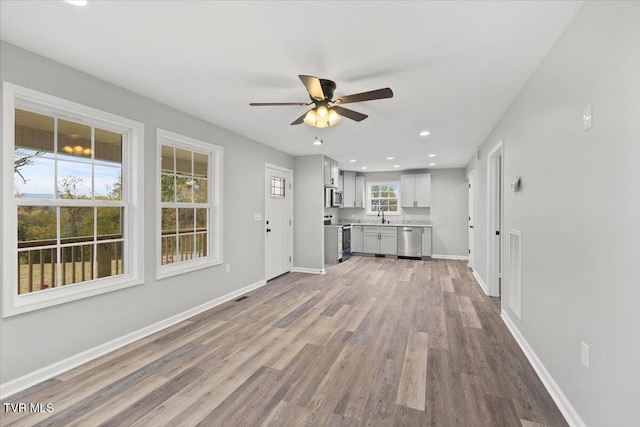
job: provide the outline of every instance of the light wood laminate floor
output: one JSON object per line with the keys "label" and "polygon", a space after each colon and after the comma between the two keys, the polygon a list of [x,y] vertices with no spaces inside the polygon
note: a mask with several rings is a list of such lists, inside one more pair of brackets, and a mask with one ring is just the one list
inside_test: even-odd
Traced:
{"label": "light wood laminate floor", "polygon": [[346,262],[329,268],[325,276],[289,273],[248,294],[246,299],[228,302],[72,370],[6,399],[5,402],[51,402],[55,409],[50,413],[23,414],[1,413],[1,426],[299,426],[339,426],[350,425],[395,426],[567,426],[565,421],[499,316],[499,300],[484,296],[464,261],[441,260],[423,261],[353,257]]}

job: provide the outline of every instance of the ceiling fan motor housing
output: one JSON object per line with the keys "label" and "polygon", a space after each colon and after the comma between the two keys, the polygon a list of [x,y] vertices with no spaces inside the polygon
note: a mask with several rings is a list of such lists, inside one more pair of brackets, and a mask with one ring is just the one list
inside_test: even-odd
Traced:
{"label": "ceiling fan motor housing", "polygon": [[333,98],[334,92],[336,88],[336,84],[333,81],[325,79],[319,79],[325,98],[326,101],[331,101]]}

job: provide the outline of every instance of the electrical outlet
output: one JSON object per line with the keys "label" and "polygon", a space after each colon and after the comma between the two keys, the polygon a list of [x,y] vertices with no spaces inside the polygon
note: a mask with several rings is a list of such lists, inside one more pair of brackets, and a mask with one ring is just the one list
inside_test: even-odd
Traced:
{"label": "electrical outlet", "polygon": [[230,273],[231,271],[231,267],[230,263],[227,263],[225,266],[225,271],[226,273]]}
{"label": "electrical outlet", "polygon": [[588,345],[583,341],[581,343],[581,362],[584,367],[588,370],[590,370],[590,349]]}
{"label": "electrical outlet", "polygon": [[592,126],[592,105],[590,105],[585,108],[583,115],[583,129],[584,131],[589,130]]}

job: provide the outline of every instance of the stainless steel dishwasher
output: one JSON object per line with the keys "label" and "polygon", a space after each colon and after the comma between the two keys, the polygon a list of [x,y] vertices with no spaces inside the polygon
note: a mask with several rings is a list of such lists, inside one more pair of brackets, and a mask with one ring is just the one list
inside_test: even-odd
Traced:
{"label": "stainless steel dishwasher", "polygon": [[402,257],[421,258],[422,254],[422,239],[423,227],[412,227],[404,226],[402,227],[398,227],[398,257]]}

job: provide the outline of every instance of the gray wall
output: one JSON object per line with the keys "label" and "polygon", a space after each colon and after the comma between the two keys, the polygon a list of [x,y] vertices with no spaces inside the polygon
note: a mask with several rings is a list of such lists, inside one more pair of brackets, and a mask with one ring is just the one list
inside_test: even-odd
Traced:
{"label": "gray wall", "polygon": [[294,252],[293,267],[296,268],[320,271],[324,269],[324,229],[322,220],[324,209],[324,161],[322,155],[296,157],[294,173],[295,184],[294,195]]}
{"label": "gray wall", "polygon": [[[431,220],[433,224],[432,237],[433,255],[468,256],[468,189],[464,167],[456,169],[441,169],[360,173],[356,174],[364,176],[366,181],[400,181],[401,174],[422,173],[431,173],[432,206],[428,208],[400,208],[401,216],[389,216],[390,221],[413,220]],[[366,215],[366,209],[344,208],[331,210],[335,220],[336,212],[339,219],[364,221],[369,220],[378,221],[377,216]]]}
{"label": "gray wall", "polygon": [[[146,284],[135,287],[0,320],[1,340],[0,358],[2,365],[0,381],[5,382],[139,329],[264,279],[264,235],[262,223],[253,221],[253,212],[264,212],[264,167],[266,162],[293,169],[295,160],[290,156],[188,115],[12,45],[2,42],[0,52],[0,79],[145,123],[145,167],[143,171],[145,182],[145,238],[147,249],[145,259]],[[224,243],[223,247],[224,263],[231,263],[231,273],[225,274],[223,265],[159,281],[155,280],[156,175],[155,164],[156,131],[158,127],[216,144],[224,147]],[[1,260],[11,259],[9,254],[3,254]]]}
{"label": "gray wall", "polygon": [[[482,160],[470,162],[468,169],[476,171],[478,197],[475,205],[477,230],[486,229],[486,155],[499,139],[504,139],[505,181],[505,229],[522,230],[523,260],[523,301],[521,322],[506,306],[509,289],[507,276],[503,307],[586,424],[590,426],[638,426],[637,410],[640,399],[640,222],[640,7],[640,2],[612,2],[586,2],[482,146]],[[584,341],[591,347],[591,369],[586,371],[580,364],[580,341]],[[593,128],[583,132],[582,113],[591,103],[593,107]],[[506,188],[515,176],[522,176],[522,192],[514,193]],[[486,233],[475,238],[476,255],[486,249]],[[486,268],[477,263],[477,272],[486,280]]]}

